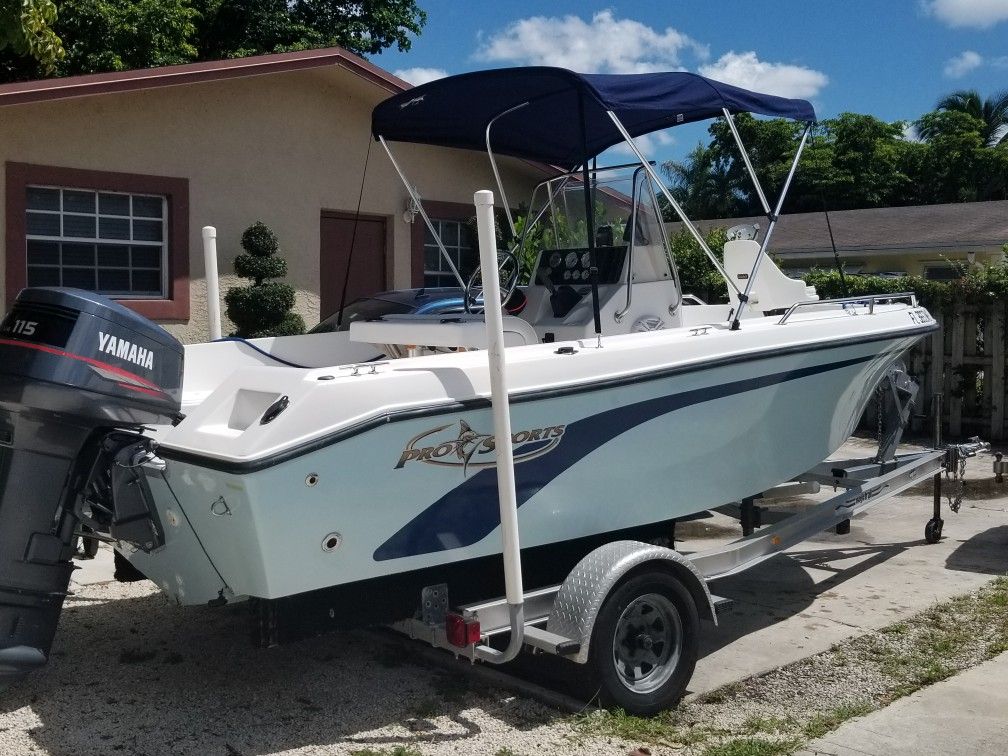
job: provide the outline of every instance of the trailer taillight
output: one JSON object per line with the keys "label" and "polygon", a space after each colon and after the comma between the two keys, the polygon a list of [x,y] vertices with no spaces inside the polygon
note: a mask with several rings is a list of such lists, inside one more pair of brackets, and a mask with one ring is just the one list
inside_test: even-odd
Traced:
{"label": "trailer taillight", "polygon": [[462,615],[449,612],[446,616],[446,634],[448,642],[452,645],[460,648],[464,648],[479,642],[480,638],[480,623],[478,619],[465,619]]}

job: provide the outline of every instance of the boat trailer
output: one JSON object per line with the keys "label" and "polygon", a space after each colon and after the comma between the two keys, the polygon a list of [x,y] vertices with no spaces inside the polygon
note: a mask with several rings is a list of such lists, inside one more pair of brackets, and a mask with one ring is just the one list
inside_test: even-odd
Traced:
{"label": "boat trailer", "polygon": [[[931,478],[934,489],[934,510],[925,528],[925,541],[936,544],[942,535],[942,477],[960,485],[966,459],[990,447],[975,437],[966,443],[896,455],[918,388],[900,365],[889,371],[878,392],[879,451],[871,458],[824,462],[794,480],[739,503],[743,538],[716,548],[687,555],[662,545],[626,539],[605,544],[585,556],[560,584],[525,592],[522,587],[509,416],[499,308],[485,307],[495,430],[506,596],[451,608],[448,584],[424,587],[415,617],[392,624],[393,629],[469,660],[500,664],[512,660],[523,647],[593,666],[599,678],[602,702],[638,715],[649,715],[677,704],[693,672],[698,652],[699,618],[713,621],[732,601],[712,594],[708,583],[748,569],[825,530],[848,533],[852,518]],[[830,485],[836,495],[771,527],[761,528],[759,502],[817,492]],[[475,194],[482,270],[496,270],[492,192]],[[500,297],[496,275],[484,279],[485,302]],[[490,642],[508,632],[510,636],[504,651]],[[949,505],[957,512],[962,489]]]}

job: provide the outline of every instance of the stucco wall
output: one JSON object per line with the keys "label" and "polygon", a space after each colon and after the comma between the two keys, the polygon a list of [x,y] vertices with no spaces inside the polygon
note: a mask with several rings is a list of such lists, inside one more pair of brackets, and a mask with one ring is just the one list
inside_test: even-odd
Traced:
{"label": "stucco wall", "polygon": [[[289,264],[288,280],[298,291],[297,308],[310,326],[319,319],[319,230],[321,209],[355,211],[370,134],[370,110],[389,93],[343,70],[329,68],[5,108],[0,119],[0,160],[96,170],[184,177],[190,179],[190,263],[191,315],[188,321],[163,324],[184,341],[205,340],[207,309],[201,233],[203,225],[217,226],[222,292],[239,281],[230,273],[242,230],[259,218],[276,231]],[[425,199],[471,203],[474,189],[494,187],[488,161],[476,153],[393,144],[400,163]],[[408,196],[379,144],[372,147],[361,210],[365,213],[387,216],[393,233],[392,287],[410,285],[410,227],[401,217]],[[538,177],[528,164],[505,160],[500,163],[511,202],[524,198]],[[5,311],[3,279],[6,273],[0,264],[0,304]],[[0,207],[4,207],[3,185],[0,181]]]}

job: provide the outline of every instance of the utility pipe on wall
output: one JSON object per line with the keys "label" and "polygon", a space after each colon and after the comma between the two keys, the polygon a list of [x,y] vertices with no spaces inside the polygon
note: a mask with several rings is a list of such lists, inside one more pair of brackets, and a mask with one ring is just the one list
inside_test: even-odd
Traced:
{"label": "utility pipe on wall", "polygon": [[484,308],[488,342],[488,354],[495,439],[496,463],[506,593],[511,623],[511,635],[508,646],[503,652],[482,645],[475,648],[478,658],[494,663],[504,663],[519,654],[524,638],[524,619],[523,594],[511,426],[506,378],[503,326],[498,263],[493,209],[494,197],[492,191],[482,190],[474,194],[481,268],[484,273],[483,284]]}
{"label": "utility pipe on wall", "polygon": [[220,299],[216,242],[217,232],[214,226],[206,226],[202,228],[207,296],[208,317],[210,334],[210,341],[216,341],[222,337],[221,326]]}

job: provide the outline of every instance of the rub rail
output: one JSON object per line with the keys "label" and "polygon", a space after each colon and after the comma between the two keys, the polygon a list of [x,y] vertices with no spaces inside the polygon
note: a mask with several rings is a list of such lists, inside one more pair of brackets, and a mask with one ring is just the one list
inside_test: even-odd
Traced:
{"label": "rub rail", "polygon": [[778,325],[784,325],[794,312],[800,308],[807,307],[827,305],[844,307],[851,304],[860,304],[868,306],[869,314],[873,314],[875,305],[879,303],[889,303],[899,300],[907,300],[912,307],[917,307],[916,293],[910,292],[901,292],[890,294],[876,294],[821,300],[798,302],[790,306],[778,322]]}

